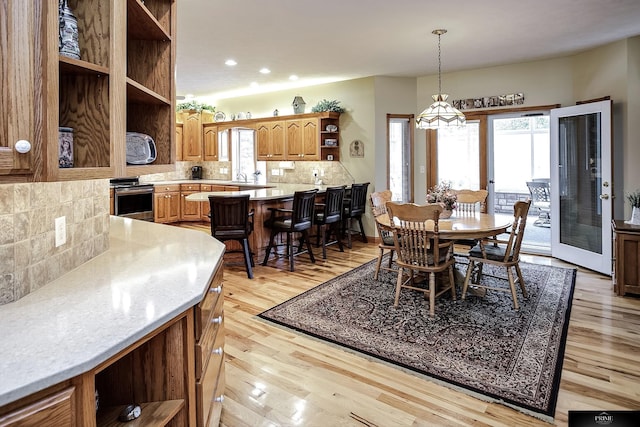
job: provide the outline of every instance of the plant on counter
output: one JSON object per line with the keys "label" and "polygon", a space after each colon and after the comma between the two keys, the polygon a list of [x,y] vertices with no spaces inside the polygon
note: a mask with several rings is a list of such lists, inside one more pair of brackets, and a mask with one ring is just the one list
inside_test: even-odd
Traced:
{"label": "plant on counter", "polygon": [[192,101],[184,102],[176,105],[176,111],[187,110],[194,110],[198,112],[205,110],[212,112],[215,112],[215,107],[208,104],[206,104],[193,100]]}
{"label": "plant on counter", "polygon": [[341,101],[333,100],[331,101],[324,99],[319,102],[312,108],[312,112],[316,113],[319,112],[333,112],[344,113],[345,109],[339,105]]}
{"label": "plant on counter", "polygon": [[640,190],[636,190],[632,192],[627,194],[627,199],[631,206],[631,207],[636,208],[640,208]]}
{"label": "plant on counter", "polygon": [[456,208],[457,196],[453,191],[449,182],[442,181],[442,182],[428,190],[426,198],[426,203],[438,203],[442,205],[444,209],[448,210],[452,210]]}

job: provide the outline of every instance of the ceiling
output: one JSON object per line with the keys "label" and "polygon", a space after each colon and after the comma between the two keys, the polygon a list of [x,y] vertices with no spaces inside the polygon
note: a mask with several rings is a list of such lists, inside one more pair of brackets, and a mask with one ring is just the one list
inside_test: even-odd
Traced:
{"label": "ceiling", "polygon": [[[415,77],[438,74],[438,37],[432,34],[433,29],[444,28],[449,32],[441,37],[442,73],[564,56],[640,34],[640,0],[461,0],[448,2],[428,0],[246,0],[242,1],[182,0],[178,2],[177,68],[176,89],[179,96],[192,94],[197,98],[212,100],[326,82],[373,76]],[[239,63],[232,69],[223,63],[230,57]],[[265,75],[258,73],[261,67],[268,67],[272,73]],[[289,80],[291,73],[299,76],[297,83]],[[258,88],[248,89],[251,82],[257,82]]]}

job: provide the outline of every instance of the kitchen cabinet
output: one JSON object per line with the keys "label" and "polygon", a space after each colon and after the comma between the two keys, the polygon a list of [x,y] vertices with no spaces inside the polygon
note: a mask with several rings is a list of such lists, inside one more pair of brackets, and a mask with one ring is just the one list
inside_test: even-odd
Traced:
{"label": "kitchen cabinet", "polygon": [[75,387],[68,387],[58,392],[52,392],[34,401],[16,409],[4,415],[0,415],[0,426],[35,426],[42,427],[75,426],[77,425],[73,410],[75,395]]}
{"label": "kitchen cabinet", "polygon": [[257,153],[257,159],[265,161],[281,161],[286,160],[285,139],[285,122],[281,120],[277,120],[273,121],[269,121],[261,122],[256,125]]}
{"label": "kitchen cabinet", "polygon": [[630,224],[626,224],[623,220],[612,220],[612,227],[614,240],[613,244],[614,254],[613,278],[614,290],[618,295],[623,296],[628,293],[640,295],[640,254],[640,226]]}
{"label": "kitchen cabinet", "polygon": [[[2,4],[2,28],[10,28],[0,42],[3,60],[2,74],[7,76],[6,93],[1,102],[3,111],[13,111],[0,122],[0,168],[3,174],[1,180],[48,181],[103,178],[173,171],[175,160],[175,91],[174,72],[175,66],[176,0],[119,1],[97,0],[69,0],[68,4],[77,19],[80,60],[60,55],[58,51],[59,24],[57,0],[26,2],[18,0],[1,0]],[[127,131],[146,133],[155,140],[157,154],[155,162],[149,165],[126,165],[126,136]],[[58,127],[73,128],[74,168],[58,168]],[[16,154],[15,145],[19,139],[30,140],[32,148],[27,154]]]}
{"label": "kitchen cabinet", "polygon": [[182,140],[182,152],[181,159],[184,161],[204,161],[203,131],[203,123],[213,122],[213,113],[206,111],[199,112],[195,110],[184,110],[178,113],[178,118],[181,122],[183,127]]}
{"label": "kitchen cabinet", "polygon": [[320,138],[321,160],[327,160],[340,161],[339,133],[340,130],[339,125],[339,113],[324,113],[319,119],[319,130]]}
{"label": "kitchen cabinet", "polygon": [[161,223],[167,223],[178,222],[180,219],[181,207],[180,203],[181,199],[180,194],[180,184],[172,184],[168,185],[154,185],[154,222]]}
{"label": "kitchen cabinet", "polygon": [[186,197],[191,194],[200,192],[200,184],[180,184],[180,221],[201,221],[201,202],[187,200]]}
{"label": "kitchen cabinet", "polygon": [[218,269],[202,302],[195,307],[195,368],[196,390],[196,418],[197,426],[218,426],[221,413],[222,395],[224,388],[224,323],[222,269]]}
{"label": "kitchen cabinet", "polygon": [[320,160],[320,152],[318,128],[318,118],[305,118],[298,120],[288,120],[285,122],[286,138],[286,144],[287,152],[286,156],[288,160]]}
{"label": "kitchen cabinet", "polygon": [[210,123],[206,123],[202,125],[203,133],[203,157],[204,161],[219,161],[218,150],[218,126],[214,124]]}

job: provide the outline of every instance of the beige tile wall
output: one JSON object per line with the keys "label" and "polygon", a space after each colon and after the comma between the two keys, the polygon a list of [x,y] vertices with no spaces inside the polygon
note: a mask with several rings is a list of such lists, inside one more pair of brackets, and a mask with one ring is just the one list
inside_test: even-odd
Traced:
{"label": "beige tile wall", "polygon": [[[5,304],[16,300],[50,282],[108,249],[109,243],[109,179],[65,182],[5,184],[0,184],[0,304]],[[55,238],[54,219],[65,215],[67,228],[66,238],[67,242],[59,247],[55,247]]]}

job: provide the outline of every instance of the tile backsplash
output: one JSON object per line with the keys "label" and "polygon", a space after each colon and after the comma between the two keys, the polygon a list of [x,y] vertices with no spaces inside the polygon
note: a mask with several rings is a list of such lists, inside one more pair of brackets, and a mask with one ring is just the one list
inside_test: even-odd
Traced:
{"label": "tile backsplash", "polygon": [[[4,304],[17,300],[31,292],[50,282],[107,250],[109,246],[109,179],[79,181],[6,184],[0,184],[0,304]],[[66,226],[66,243],[55,248],[55,218],[65,216]]]}

